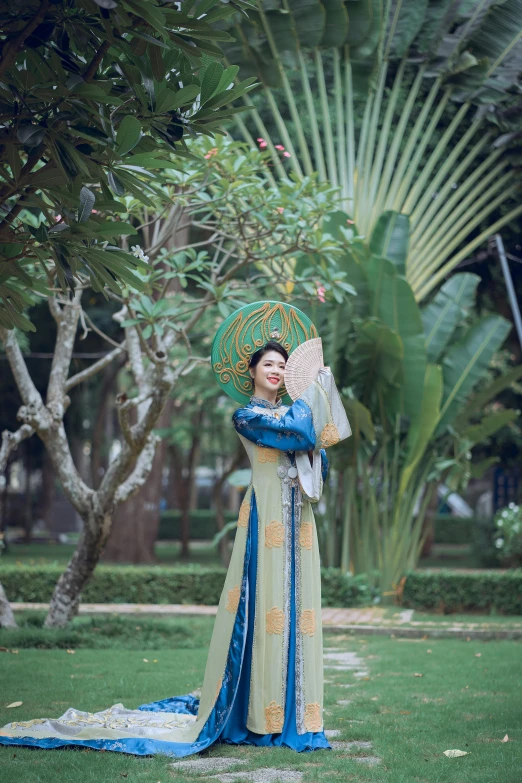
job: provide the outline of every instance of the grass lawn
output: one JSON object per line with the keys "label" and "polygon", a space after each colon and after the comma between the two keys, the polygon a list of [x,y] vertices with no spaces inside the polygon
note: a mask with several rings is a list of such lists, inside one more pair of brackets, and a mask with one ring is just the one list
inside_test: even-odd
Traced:
{"label": "grass lawn", "polygon": [[[356,653],[356,669],[326,669],[326,728],[340,731],[336,741],[370,740],[373,748],[360,751],[352,749],[300,754],[285,749],[215,746],[209,755],[240,757],[249,762],[242,770],[270,767],[304,772],[304,781],[369,781],[377,783],[519,783],[522,779],[522,734],[521,707],[522,645],[517,642],[471,642],[448,640],[419,641],[331,634],[325,637],[325,653]],[[95,712],[117,702],[133,707],[145,702],[187,692],[201,684],[212,619],[162,621],[146,618],[124,618],[128,630],[112,631],[98,618],[99,634],[112,640],[106,649],[78,648],[73,655],[62,649],[20,649],[17,654],[3,653],[0,658],[1,676],[0,726],[10,721],[61,714],[69,705]],[[102,783],[127,780],[138,783],[182,783],[189,775],[171,766],[174,760],[163,757],[138,758],[114,753],[79,750],[42,751],[13,747],[0,748],[1,783]],[[378,756],[383,762],[373,767],[354,761],[353,756]],[[456,747],[471,755],[448,760],[442,752]],[[128,649],[146,634],[155,644],[138,649]],[[4,709],[12,701],[23,701],[21,708]],[[6,632],[1,632],[0,645],[8,646]],[[509,742],[499,742],[508,733]]]}
{"label": "grass lawn", "polygon": [[[8,564],[20,563],[33,565],[54,564],[65,565],[73,554],[75,547],[70,544],[40,543],[35,542],[30,544],[10,544],[9,549],[2,554],[2,562]],[[419,568],[481,568],[480,559],[478,553],[474,551],[472,546],[436,544],[430,557],[421,559],[419,563]],[[155,551],[158,565],[178,565],[185,562],[180,557],[180,544],[175,541],[160,541],[155,543]],[[210,546],[209,541],[193,541],[191,545],[190,562],[205,565],[212,565],[219,564],[219,557],[216,549]]]}
{"label": "grass lawn", "polygon": [[[32,543],[30,544],[11,544],[7,550],[2,553],[2,563],[12,565],[19,563],[26,565],[40,565],[49,564],[66,565],[75,550],[75,546],[68,544],[44,543]],[[205,565],[214,565],[219,564],[219,557],[216,549],[210,546],[209,541],[196,541],[191,543],[190,554],[190,561],[180,559],[180,543],[173,541],[165,541],[155,543],[155,552],[158,565],[179,565],[187,562]],[[115,563],[111,565],[119,565]]]}

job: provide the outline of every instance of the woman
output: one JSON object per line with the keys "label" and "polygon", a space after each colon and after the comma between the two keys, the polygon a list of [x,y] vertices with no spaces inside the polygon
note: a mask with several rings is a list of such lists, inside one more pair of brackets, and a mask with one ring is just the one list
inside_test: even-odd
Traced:
{"label": "woman", "polygon": [[252,464],[252,480],[241,506],[233,551],[219,605],[200,700],[193,694],[143,705],[136,710],[126,710],[121,703],[95,715],[70,709],[58,720],[40,720],[9,724],[0,733],[0,743],[27,745],[46,748],[73,745],[138,754],[164,753],[182,757],[201,751],[216,742],[270,746],[282,745],[300,751],[330,748],[323,731],[323,677],[319,551],[310,499],[318,500],[328,467],[324,448],[351,433],[343,410],[340,414],[335,387],[329,368],[323,368],[318,377],[292,405],[283,405],[278,393],[283,385],[288,351],[277,341],[269,340],[252,355],[247,366],[253,392],[247,404],[234,412],[233,423]]}

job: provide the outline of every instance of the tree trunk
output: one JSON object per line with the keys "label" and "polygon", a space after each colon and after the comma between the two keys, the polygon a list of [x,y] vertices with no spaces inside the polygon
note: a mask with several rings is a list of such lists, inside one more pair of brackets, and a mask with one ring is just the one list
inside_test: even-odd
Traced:
{"label": "tree trunk", "polygon": [[5,551],[8,551],[9,543],[7,531],[8,531],[8,509],[9,491],[11,471],[11,463],[8,462],[4,473],[5,483],[0,495],[0,533],[3,537],[3,543]]}
{"label": "tree trunk", "polygon": [[24,464],[25,470],[25,488],[24,511],[24,538],[25,544],[30,544],[32,539],[32,527],[33,523],[32,510],[31,476],[32,465],[30,444],[26,441],[25,446]]}
{"label": "tree trunk", "polygon": [[7,628],[16,628],[18,627],[13,614],[11,607],[1,583],[0,584],[0,627]]}
{"label": "tree trunk", "polygon": [[42,489],[39,502],[39,516],[44,522],[46,529],[50,529],[52,523],[53,507],[56,495],[56,487],[55,474],[49,454],[45,451],[43,459],[42,472]]}
{"label": "tree trunk", "polygon": [[183,559],[188,559],[190,555],[190,522],[191,500],[193,496],[193,486],[195,478],[195,471],[199,458],[201,439],[201,428],[204,416],[203,408],[202,407],[192,416],[193,432],[192,442],[188,457],[187,464],[186,473],[180,485],[181,493],[180,498],[181,512],[181,546],[180,557]]}
{"label": "tree trunk", "polygon": [[108,464],[109,451],[113,433],[112,420],[113,409],[111,403],[113,399],[113,390],[116,379],[125,362],[124,355],[103,370],[103,381],[101,387],[97,412],[93,429],[91,452],[91,468],[92,480],[94,489],[98,489]]}
{"label": "tree trunk", "polygon": [[111,519],[109,514],[97,515],[93,508],[90,513],[82,517],[83,523],[83,530],[78,545],[65,570],[60,577],[54,589],[51,599],[49,611],[45,621],[45,627],[65,627],[73,618],[77,614],[81,596],[81,592],[91,577],[103,551],[110,529]]}
{"label": "tree trunk", "polygon": [[[156,562],[155,543],[157,539],[160,521],[160,504],[162,492],[162,479],[167,447],[164,439],[156,447],[152,468],[146,483],[133,497],[118,507],[114,515],[111,531],[103,556],[104,560],[137,564],[148,564]],[[170,422],[172,401],[169,400],[161,416],[157,426],[161,428],[167,427]]]}

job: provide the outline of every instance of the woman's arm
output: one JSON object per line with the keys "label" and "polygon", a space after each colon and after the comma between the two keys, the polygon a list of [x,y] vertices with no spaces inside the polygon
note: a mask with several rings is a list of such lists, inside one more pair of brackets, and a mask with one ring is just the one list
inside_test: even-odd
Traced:
{"label": "woman's arm", "polygon": [[237,432],[259,446],[270,447],[285,451],[306,451],[314,449],[316,444],[316,438],[311,409],[307,403],[299,398],[289,407],[288,411],[279,418],[255,411],[250,408],[241,408],[235,411],[232,418]]}

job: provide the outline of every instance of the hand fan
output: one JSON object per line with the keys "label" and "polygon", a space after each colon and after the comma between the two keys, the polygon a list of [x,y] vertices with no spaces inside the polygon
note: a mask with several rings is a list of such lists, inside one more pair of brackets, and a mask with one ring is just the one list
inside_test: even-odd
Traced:
{"label": "hand fan", "polygon": [[317,377],[320,369],[324,366],[321,338],[313,338],[299,344],[290,355],[285,367],[284,378],[284,384],[287,391],[292,400],[296,400]]}

